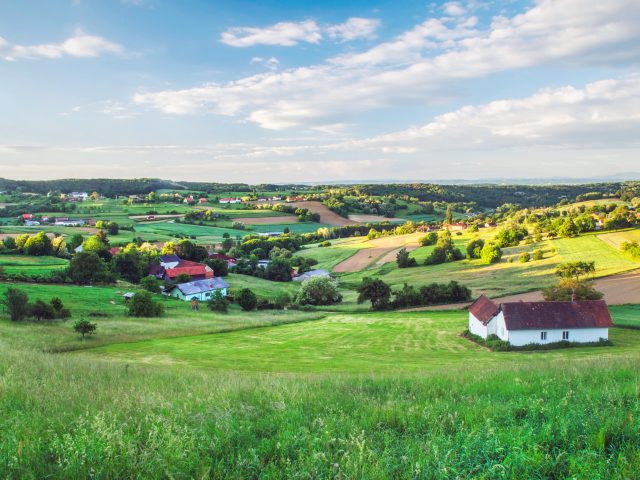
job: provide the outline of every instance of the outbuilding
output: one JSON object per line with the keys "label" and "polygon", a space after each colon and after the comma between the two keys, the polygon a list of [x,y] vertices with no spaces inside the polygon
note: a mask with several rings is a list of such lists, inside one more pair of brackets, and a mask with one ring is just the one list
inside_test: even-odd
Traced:
{"label": "outbuilding", "polygon": [[547,302],[512,302],[497,304],[482,294],[469,308],[469,319],[468,326],[470,333],[486,339],[493,334],[514,346],[561,342],[588,343],[608,340],[609,329],[613,324],[606,302],[602,300]]}
{"label": "outbuilding", "polygon": [[213,297],[214,291],[219,291],[223,296],[227,296],[228,283],[220,277],[216,277],[210,279],[200,280],[174,285],[167,291],[169,296],[186,301],[190,301],[194,299],[201,301],[206,301]]}

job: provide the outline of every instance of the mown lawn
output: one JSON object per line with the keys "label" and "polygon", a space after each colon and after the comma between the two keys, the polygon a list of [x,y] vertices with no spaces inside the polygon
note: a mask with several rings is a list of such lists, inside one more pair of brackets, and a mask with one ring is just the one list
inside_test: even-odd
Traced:
{"label": "mown lawn", "polygon": [[53,272],[64,269],[68,266],[68,261],[60,258],[48,256],[5,255],[0,255],[0,268],[7,274],[24,274],[32,276],[35,275],[48,275]]}
{"label": "mown lawn", "polygon": [[329,372],[342,373],[392,373],[442,370],[448,368],[461,368],[468,364],[489,369],[505,365],[528,365],[538,362],[542,364],[559,363],[603,355],[610,357],[625,357],[631,354],[640,354],[640,331],[624,329],[611,329],[611,337],[614,347],[589,347],[559,350],[541,353],[500,353],[490,352],[458,335],[467,327],[467,311],[447,311],[441,312],[386,313],[331,315],[321,320],[213,335],[168,339],[160,339],[134,344],[110,345],[93,350],[89,353],[130,362],[147,362],[151,358],[164,362],[207,368],[228,370],[313,373]]}

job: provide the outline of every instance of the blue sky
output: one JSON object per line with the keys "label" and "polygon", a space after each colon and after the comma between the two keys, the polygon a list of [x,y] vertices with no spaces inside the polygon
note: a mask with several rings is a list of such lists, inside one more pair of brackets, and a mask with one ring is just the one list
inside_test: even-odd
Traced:
{"label": "blue sky", "polygon": [[0,176],[12,178],[107,177],[157,177],[188,180],[264,182],[513,178],[564,176],[585,177],[637,171],[640,129],[640,0],[559,0],[513,1],[466,0],[443,2],[391,1],[258,1],[76,0],[4,0],[0,10]]}

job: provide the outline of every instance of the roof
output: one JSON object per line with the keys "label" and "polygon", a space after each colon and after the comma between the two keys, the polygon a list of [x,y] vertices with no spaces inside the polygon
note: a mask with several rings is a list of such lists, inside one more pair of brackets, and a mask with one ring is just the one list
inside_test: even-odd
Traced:
{"label": "roof", "polygon": [[224,289],[229,287],[226,281],[220,277],[216,277],[210,279],[193,281],[176,285],[175,287],[185,295],[189,295],[201,293],[219,289]]}
{"label": "roof", "polygon": [[179,267],[168,269],[166,269],[166,275],[170,278],[174,278],[182,274],[186,274],[190,276],[197,276],[201,275],[204,276],[213,274],[213,272],[206,270],[205,265],[198,265],[196,266]]}
{"label": "roof", "polygon": [[302,274],[294,278],[295,281],[304,281],[311,278],[316,277],[325,277],[330,275],[331,274],[327,271],[323,269],[315,269],[317,270],[312,270]]}
{"label": "roof", "polygon": [[177,256],[179,255],[171,254],[169,255],[161,255],[159,258],[162,263],[170,263],[179,262],[181,261],[180,257]]}
{"label": "roof", "polygon": [[238,260],[235,258],[224,254],[218,253],[213,253],[209,255],[209,258],[216,259],[221,259],[230,262],[235,262]]}
{"label": "roof", "polygon": [[500,306],[503,312],[506,326],[508,330],[546,329],[579,328],[605,328],[612,327],[613,323],[606,302],[602,300],[590,300],[592,301],[560,302],[521,302],[505,303]]}
{"label": "roof", "polygon": [[479,321],[486,325],[499,311],[499,306],[497,305],[487,297],[483,293],[469,308],[469,312],[473,314]]}

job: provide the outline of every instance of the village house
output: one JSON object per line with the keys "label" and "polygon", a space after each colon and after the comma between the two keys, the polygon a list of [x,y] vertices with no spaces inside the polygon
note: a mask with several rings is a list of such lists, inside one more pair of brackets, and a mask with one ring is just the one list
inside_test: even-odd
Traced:
{"label": "village house", "polygon": [[179,256],[174,254],[169,254],[171,255],[160,255],[159,259],[160,263],[160,265],[164,268],[173,268],[177,267],[181,260]]}
{"label": "village house", "polygon": [[235,267],[237,263],[237,259],[233,257],[220,253],[213,253],[209,255],[210,260],[211,259],[220,259],[226,261],[229,268],[234,267]]}
{"label": "village house", "polygon": [[198,199],[200,204],[204,204],[208,203],[208,199],[203,197]]}
{"label": "village house", "polygon": [[168,282],[174,283],[177,277],[184,274],[188,275],[192,281],[210,279],[214,277],[214,272],[209,266],[195,262],[181,260],[177,266],[172,268],[165,268],[163,279]]}
{"label": "village house", "polygon": [[89,194],[86,192],[72,192],[61,197],[62,199],[66,199],[67,201],[76,202],[81,202],[86,200],[89,198]]}
{"label": "village house", "polygon": [[449,231],[462,231],[467,229],[467,225],[466,224],[461,222],[457,222],[457,223],[448,224],[444,224],[443,223],[442,228]]}
{"label": "village house", "polygon": [[242,202],[242,200],[238,198],[226,197],[224,198],[220,198],[219,201],[220,204],[237,204]]}
{"label": "village house", "polygon": [[168,288],[165,293],[170,296],[176,298],[186,301],[190,301],[195,299],[201,301],[206,301],[213,297],[214,292],[218,291],[222,296],[226,296],[228,287],[229,287],[226,281],[220,277],[210,278],[211,279],[193,281],[174,285]]}
{"label": "village house", "polygon": [[565,341],[579,343],[597,342],[608,339],[608,331],[613,325],[605,300],[549,302],[512,302],[497,304],[482,294],[469,308],[469,320],[468,326],[470,333],[485,339],[494,334],[502,340],[508,342],[513,346],[521,346],[531,344],[545,344]]}
{"label": "village house", "polygon": [[76,227],[85,225],[85,220],[81,219],[70,219],[66,218],[68,219],[57,219],[54,223],[55,226],[59,226]]}

